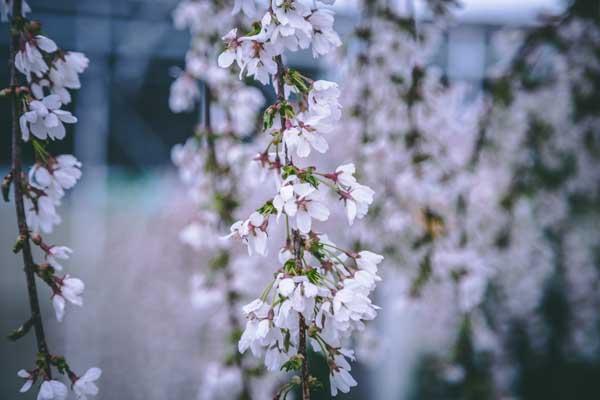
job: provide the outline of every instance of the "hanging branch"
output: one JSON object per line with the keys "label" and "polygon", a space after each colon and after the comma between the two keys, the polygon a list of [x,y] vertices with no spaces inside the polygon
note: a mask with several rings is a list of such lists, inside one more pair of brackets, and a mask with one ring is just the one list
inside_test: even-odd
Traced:
{"label": "hanging branch", "polygon": [[37,290],[35,276],[36,267],[32,255],[29,229],[27,225],[23,196],[23,187],[24,187],[22,167],[22,140],[18,121],[21,114],[20,105],[20,92],[24,89],[19,86],[15,64],[15,59],[19,47],[20,33],[20,26],[23,22],[21,17],[22,13],[22,0],[14,0],[13,4],[11,25],[9,66],[11,94],[11,117],[12,130],[11,175],[13,183],[15,205],[19,234],[18,241],[24,265],[31,316],[31,323],[34,329],[39,357],[43,360],[43,369],[47,377],[51,380],[50,358],[44,330]]}
{"label": "hanging branch", "polygon": [[[51,39],[41,35],[41,23],[24,18],[24,13],[31,11],[23,0],[13,0],[11,10],[3,9],[3,14],[10,15],[10,44],[9,65],[10,87],[1,91],[2,96],[10,96],[12,124],[11,172],[3,181],[3,197],[9,201],[9,190],[12,183],[19,235],[13,251],[22,253],[31,317],[7,337],[13,341],[22,338],[33,328],[36,340],[37,354],[34,369],[18,371],[18,376],[25,380],[21,392],[28,391],[37,381],[41,381],[38,398],[62,400],[68,395],[68,388],[63,382],[53,379],[53,366],[59,374],[68,377],[72,389],[79,398],[97,394],[98,390],[94,382],[102,375],[99,368],[91,368],[80,377],[72,370],[64,357],[51,354],[47,344],[38,296],[36,276],[52,290],[52,302],[59,322],[64,318],[66,302],[82,305],[83,282],[67,275],[61,277],[56,274],[63,268],[59,261],[68,259],[72,251],[69,247],[46,244],[41,234],[51,232],[54,225],[61,222],[56,210],[66,190],[73,187],[81,175],[81,164],[71,155],[52,156],[46,147],[49,140],[62,140],[66,135],[64,123],[74,123],[78,120],[69,112],[60,108],[71,101],[68,89],[76,89],[80,86],[78,75],[86,69],[89,60],[81,53],[67,52],[59,49]],[[26,142],[31,143],[36,161],[27,178],[23,170],[23,147]],[[36,263],[31,250],[34,245],[44,251],[44,263]],[[26,84],[21,85],[18,72],[26,77]],[[7,7],[7,3],[3,1],[2,8]]]}
{"label": "hanging branch", "polygon": [[[273,279],[258,298],[243,308],[248,320],[239,343],[239,351],[244,352],[249,348],[255,355],[264,354],[265,367],[272,371],[282,370],[297,374],[278,391],[275,398],[284,398],[292,390],[299,387],[303,400],[310,399],[310,392],[321,384],[310,373],[307,350],[308,341],[326,360],[330,370],[329,383],[332,396],[358,385],[350,373],[354,351],[345,347],[353,330],[363,326],[363,322],[375,318],[377,309],[369,297],[378,281],[377,266],[384,257],[368,251],[355,252],[335,245],[327,236],[313,229],[315,224],[329,219],[330,213],[325,197],[336,198],[345,210],[349,225],[365,216],[375,193],[368,187],[358,183],[354,175],[355,167],[352,163],[339,166],[335,171],[319,171],[316,166],[300,164],[314,151],[324,154],[330,149],[326,137],[342,117],[338,85],[333,82],[312,79],[284,65],[283,53],[311,47],[314,58],[326,54],[342,43],[333,28],[334,13],[317,2],[310,3],[300,0],[287,0],[283,2],[272,2],[248,34],[240,36],[235,28],[223,37],[226,47],[219,57],[219,66],[227,68],[235,62],[246,77],[252,77],[263,84],[275,83],[276,100],[263,114],[263,136],[269,139],[265,149],[255,159],[276,185],[274,196],[262,204],[246,219],[235,222],[231,227],[230,237],[239,239],[247,245],[249,254],[267,255],[271,242],[279,249],[278,268]],[[271,224],[285,221],[285,236],[279,241],[269,235]],[[245,10],[256,5],[253,0],[241,0],[241,8]]]}

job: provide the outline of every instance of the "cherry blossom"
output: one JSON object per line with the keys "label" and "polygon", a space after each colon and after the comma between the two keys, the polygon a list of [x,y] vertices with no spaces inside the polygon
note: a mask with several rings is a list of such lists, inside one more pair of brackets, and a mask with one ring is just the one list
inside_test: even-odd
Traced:
{"label": "cherry blossom", "polygon": [[43,98],[41,101],[33,100],[28,104],[29,110],[20,117],[20,125],[24,141],[28,141],[30,136],[30,131],[36,137],[43,140],[49,138],[53,140],[62,140],[65,136],[66,131],[63,123],[73,124],[77,122],[77,118],[73,116],[70,112],[60,109],[62,105],[59,95],[50,95]]}
{"label": "cherry blossom", "polygon": [[[80,76],[88,68],[89,60],[83,53],[66,51],[60,48],[53,40],[42,34],[42,24],[38,21],[31,21],[25,17],[31,10],[27,3],[21,0],[0,0],[0,12],[3,21],[10,20],[10,91],[13,120],[10,179],[5,179],[9,190],[12,183],[18,226],[18,236],[13,252],[22,253],[23,267],[26,277],[31,317],[11,334],[11,340],[17,340],[34,330],[37,352],[32,369],[18,371],[17,375],[26,380],[20,391],[25,393],[39,380],[38,400],[65,400],[69,390],[66,385],[56,378],[62,374],[74,383],[72,388],[78,398],[85,399],[85,394],[95,394],[99,391],[93,382],[99,378],[99,369],[93,368],[80,378],[73,372],[65,358],[51,352],[46,337],[36,281],[40,281],[52,290],[51,300],[58,320],[63,321],[66,301],[81,306],[84,283],[68,274],[60,278],[55,273],[63,269],[60,261],[69,259],[73,251],[70,247],[46,244],[45,238],[61,220],[57,210],[67,190],[72,189],[81,177],[81,164],[74,156],[67,154],[56,156],[51,155],[49,140],[63,140],[66,136],[65,124],[74,124],[78,119],[62,107],[71,102],[71,91],[81,88]],[[26,153],[27,148],[31,148],[35,161],[28,174],[24,173],[22,154]],[[44,253],[44,262],[36,262],[36,256],[32,249],[37,246]]]}
{"label": "cherry blossom", "polygon": [[45,73],[49,71],[48,65],[44,59],[41,51],[48,53],[54,53],[58,48],[55,42],[45,36],[37,35],[28,40],[25,41],[23,50],[19,51],[16,55],[15,60],[15,66],[21,73],[25,74],[29,82],[31,80],[32,74],[39,78],[43,77]]}
{"label": "cherry blossom", "polygon": [[64,268],[62,266],[57,259],[68,260],[73,252],[73,250],[68,247],[64,246],[52,246],[47,250],[45,258],[49,265],[51,265],[55,270],[60,271]]}
{"label": "cherry blossom", "polygon": [[87,370],[83,376],[77,378],[73,384],[73,389],[78,399],[82,400],[86,400],[88,396],[94,396],[98,394],[99,390],[95,382],[100,378],[102,374],[102,369],[94,367]]}
{"label": "cherry blossom", "polygon": [[68,394],[68,389],[66,385],[59,381],[53,380],[45,380],[42,384],[36,400],[63,400],[67,398]]}
{"label": "cherry blossom", "polygon": [[79,279],[70,277],[68,274],[64,278],[55,278],[56,285],[55,292],[52,297],[52,303],[55,311],[56,317],[59,322],[63,320],[65,313],[66,300],[75,305],[82,306],[83,304],[83,300],[81,296],[85,287],[84,283]]}

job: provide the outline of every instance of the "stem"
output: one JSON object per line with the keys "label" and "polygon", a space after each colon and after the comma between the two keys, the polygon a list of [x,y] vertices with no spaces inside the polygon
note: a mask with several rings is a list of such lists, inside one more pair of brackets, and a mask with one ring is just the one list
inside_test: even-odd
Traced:
{"label": "stem", "polygon": [[[284,81],[285,67],[283,63],[282,57],[283,56],[279,55],[274,58],[277,65],[277,70],[276,74],[277,82],[277,100],[280,102],[285,101],[285,83]],[[288,151],[287,144],[284,143],[285,163],[286,165],[290,165],[291,161],[288,155]],[[281,119],[281,133],[285,130],[287,119],[283,117]]]}
{"label": "stem", "polygon": [[276,75],[277,79],[277,98],[279,102],[285,100],[284,76],[285,70],[281,55],[275,57],[275,61],[277,65],[277,71]]}
{"label": "stem", "polygon": [[[298,354],[302,355],[301,380],[301,384],[302,400],[309,400],[310,397],[308,362],[308,357],[306,345],[306,332],[307,328],[304,317],[301,313],[299,316],[299,335]],[[298,269],[302,268],[303,263],[302,262],[303,255],[302,246],[302,239],[298,230],[293,230],[293,252],[296,263],[296,268]]]}
{"label": "stem", "polygon": [[12,120],[12,153],[11,151],[13,181],[15,204],[19,234],[24,240],[22,250],[22,254],[26,279],[32,321],[36,338],[38,353],[45,359],[44,370],[47,379],[51,379],[50,359],[42,320],[35,278],[35,265],[32,254],[28,227],[26,221],[23,196],[22,151],[22,142],[19,124],[19,96],[14,92],[18,84],[17,73],[15,66],[15,59],[19,46],[20,35],[14,22],[20,19],[22,14],[22,0],[13,0],[9,62],[10,80],[10,85],[13,89],[11,106]]}
{"label": "stem", "polygon": [[304,318],[300,313],[299,318],[299,342],[298,351],[303,357],[302,362],[301,375],[301,382],[302,400],[310,400],[310,391],[308,379],[309,378],[308,363],[306,345],[306,331],[307,327]]}

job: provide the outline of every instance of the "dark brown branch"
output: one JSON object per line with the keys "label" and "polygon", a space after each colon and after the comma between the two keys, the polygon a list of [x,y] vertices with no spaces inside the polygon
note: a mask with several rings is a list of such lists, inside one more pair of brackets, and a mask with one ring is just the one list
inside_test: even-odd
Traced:
{"label": "dark brown branch", "polygon": [[[31,315],[37,343],[38,353],[45,358],[44,371],[48,379],[52,378],[49,360],[49,354],[41,314],[34,271],[35,267],[29,237],[29,231],[26,221],[23,196],[22,151],[21,147],[22,143],[19,122],[19,97],[13,90],[11,103],[12,121],[12,172],[15,204],[19,235],[25,238],[21,251],[25,270]],[[15,25],[15,21],[20,21],[22,13],[22,0],[14,0],[12,14],[9,66],[10,76],[10,84],[13,88],[18,85],[17,74],[14,60],[19,48],[19,32]]]}
{"label": "dark brown branch", "polygon": [[[299,316],[299,336],[298,353],[302,356],[301,379],[301,384],[302,400],[309,400],[310,396],[309,379],[308,362],[306,346],[306,333],[307,327],[303,315]],[[275,61],[277,65],[277,71],[276,75],[277,83],[277,99],[281,102],[285,100],[285,84],[284,80],[285,76],[285,67],[283,63],[281,55],[275,57]],[[295,230],[293,233],[293,253],[296,263],[296,267],[298,270],[302,269],[302,239],[299,231]],[[285,152],[286,164],[290,164],[291,160],[288,154],[287,146],[285,146]],[[282,116],[281,125],[282,132],[286,126],[286,120]]]}
{"label": "dark brown branch", "polygon": [[[302,357],[301,376],[301,386],[302,400],[310,400],[308,357],[306,343],[306,334],[307,328],[305,320],[301,313],[299,316],[299,329],[298,352]],[[293,230],[293,252],[297,269],[302,269],[303,262],[302,260],[303,256],[302,243],[302,239],[299,230]]]}

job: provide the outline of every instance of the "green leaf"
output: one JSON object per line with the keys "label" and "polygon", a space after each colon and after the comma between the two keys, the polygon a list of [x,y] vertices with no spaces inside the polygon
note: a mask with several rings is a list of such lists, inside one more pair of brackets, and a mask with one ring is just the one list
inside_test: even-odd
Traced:
{"label": "green leaf", "polygon": [[286,273],[294,275],[296,274],[296,263],[294,259],[288,259],[284,264],[283,269]]}
{"label": "green leaf", "polygon": [[296,354],[287,361],[282,365],[281,370],[288,372],[293,371],[297,371],[301,369],[304,358],[301,354]]}
{"label": "green leaf", "polygon": [[287,165],[282,167],[282,178],[285,179],[292,175],[296,175],[297,171],[296,167],[295,167],[292,165]]}
{"label": "green leaf", "polygon": [[9,196],[10,190],[10,186],[12,182],[12,173],[10,173],[4,177],[2,183],[2,195],[5,202],[9,202],[10,200]]}
{"label": "green leaf", "polygon": [[7,338],[12,341],[16,341],[21,338],[25,336],[30,330],[33,325],[33,318],[31,318],[28,320],[8,335]]}
{"label": "green leaf", "polygon": [[309,269],[306,273],[306,275],[310,282],[314,284],[318,284],[322,279],[322,277],[316,269],[312,268],[313,269]]}
{"label": "green leaf", "polygon": [[271,107],[267,108],[263,115],[263,129],[266,130],[272,127],[274,121],[275,113],[275,108],[271,106]]}
{"label": "green leaf", "polygon": [[271,214],[275,214],[276,212],[276,210],[272,202],[273,201],[267,201],[263,206],[258,209],[256,211],[265,216],[267,216]]}

